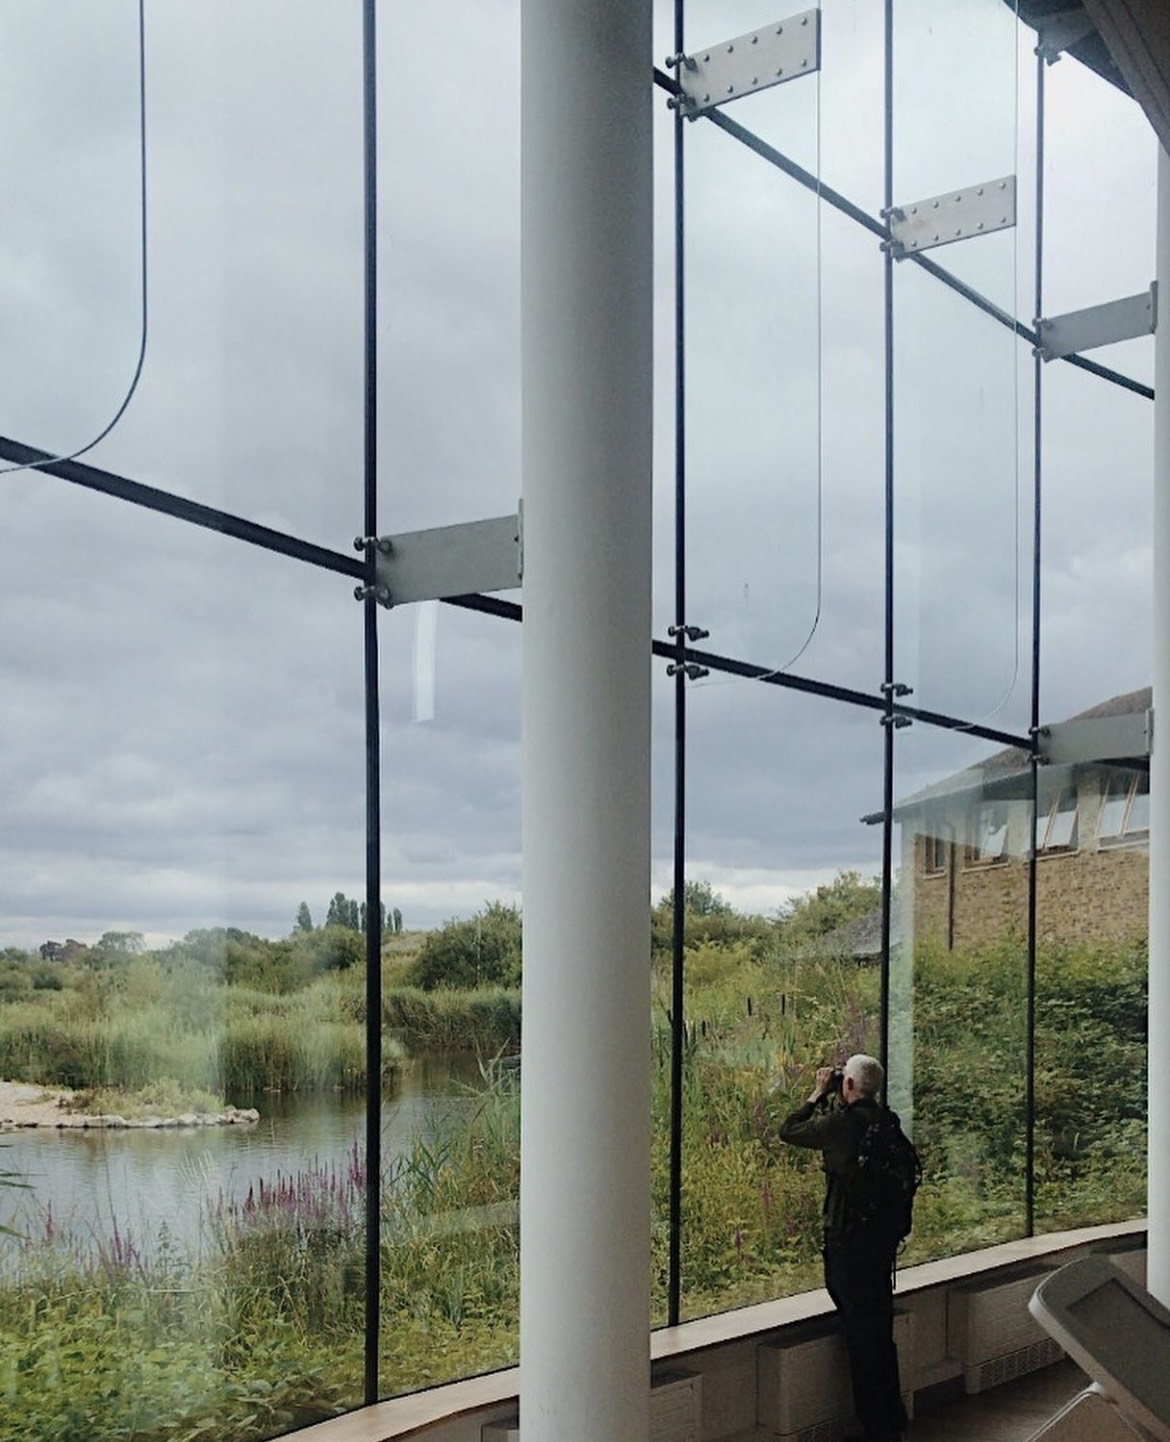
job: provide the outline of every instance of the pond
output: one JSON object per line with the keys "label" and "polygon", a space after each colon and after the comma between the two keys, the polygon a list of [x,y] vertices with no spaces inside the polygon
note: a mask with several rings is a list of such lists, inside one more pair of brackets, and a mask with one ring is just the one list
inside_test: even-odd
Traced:
{"label": "pond", "polygon": [[[0,1168],[18,1173],[25,1187],[0,1189],[0,1223],[36,1238],[49,1225],[80,1240],[102,1246],[115,1234],[133,1239],[138,1251],[148,1253],[164,1238],[185,1249],[199,1241],[201,1211],[221,1200],[242,1200],[261,1179],[267,1182],[311,1168],[343,1168],[354,1147],[365,1150],[365,1103],[362,1097],[332,1093],[306,1096],[267,1095],[231,1099],[238,1107],[255,1106],[261,1114],[257,1124],[179,1129],[121,1130],[35,1129],[4,1134]],[[483,1082],[475,1058],[461,1055],[418,1056],[402,1069],[383,1100],[382,1141],[384,1164],[408,1149],[416,1136],[432,1138],[466,1114]]]}

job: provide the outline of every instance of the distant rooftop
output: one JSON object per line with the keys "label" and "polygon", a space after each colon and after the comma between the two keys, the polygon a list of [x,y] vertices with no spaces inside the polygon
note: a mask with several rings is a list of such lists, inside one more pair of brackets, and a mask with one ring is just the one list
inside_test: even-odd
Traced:
{"label": "distant rooftop", "polygon": [[[993,799],[1025,795],[1021,782],[1030,782],[1030,765],[1028,751],[1010,747],[994,752],[984,760],[944,778],[906,797],[894,807],[895,819],[921,809],[932,801],[946,798],[949,802],[965,794]],[[1152,705],[1152,687],[1147,686],[1103,700],[1067,719],[1077,721],[1143,713]],[[1142,758],[1113,758],[1114,764],[1125,764],[1137,767],[1149,764]],[[877,824],[883,819],[880,812],[861,817],[864,824]],[[1053,773],[1066,771],[1067,767],[1044,768]]]}

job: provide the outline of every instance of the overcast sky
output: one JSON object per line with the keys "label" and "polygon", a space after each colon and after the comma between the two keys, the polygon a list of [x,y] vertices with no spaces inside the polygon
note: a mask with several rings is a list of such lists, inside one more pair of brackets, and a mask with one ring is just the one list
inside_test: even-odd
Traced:
{"label": "overcast sky", "polygon": [[[67,454],[107,428],[139,376],[123,415],[85,460],[349,553],[362,517],[361,21],[357,0],[145,3],[147,313],[142,312],[137,5],[130,0],[7,0],[0,12],[0,168],[6,199],[0,254],[0,433]],[[361,614],[349,581],[31,473],[0,475],[0,727],[0,946],[133,928],[158,941],[215,923],[284,935],[303,899],[319,922],[334,891],[364,896]],[[702,121],[688,128],[690,615],[717,652],[871,691],[881,683],[883,423],[881,257],[875,240]],[[519,497],[519,13],[516,0],[461,0],[443,5],[382,5],[380,13],[380,511],[386,533],[513,512]],[[1028,726],[1031,357],[910,267],[898,267],[898,670],[921,704],[1021,732]],[[445,609],[391,612],[382,619],[384,899],[418,927],[520,895],[518,626]],[[858,819],[881,806],[881,729],[872,715],[768,687],[710,677],[690,693],[690,868],[740,906],[766,912],[846,866],[876,872],[881,838]],[[1149,682],[1151,404],[1056,364],[1046,369],[1044,703],[1051,720]],[[937,252],[937,259],[1031,321],[1033,58],[1001,0],[900,0],[898,200],[1018,173],[1020,226]],[[1047,314],[1132,294],[1152,279],[1154,142],[1138,108],[1066,58],[1049,72]],[[728,112],[874,214],[881,204],[881,9],[869,0],[825,0],[821,74],[743,101]],[[656,636],[671,620],[672,381],[670,116],[659,93]],[[655,894],[670,885],[672,688],[655,662]],[[898,735],[900,792],[970,763],[980,747],[915,726]],[[784,16],[783,5],[694,3],[696,47]],[[1145,339],[1098,356],[1148,380],[1153,343]],[[655,63],[669,52],[669,9],[659,8]]]}

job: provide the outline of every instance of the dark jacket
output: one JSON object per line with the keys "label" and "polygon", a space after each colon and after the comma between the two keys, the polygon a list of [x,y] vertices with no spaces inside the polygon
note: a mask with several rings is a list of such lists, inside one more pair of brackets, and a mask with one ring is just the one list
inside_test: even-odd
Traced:
{"label": "dark jacket", "polygon": [[880,1111],[879,1103],[871,1098],[862,1098],[845,1107],[836,1097],[823,1097],[816,1102],[807,1102],[786,1118],[779,1128],[779,1136],[785,1143],[822,1151],[826,1182],[823,1216],[826,1233],[844,1232],[848,1181],[856,1166],[860,1141],[870,1123]]}

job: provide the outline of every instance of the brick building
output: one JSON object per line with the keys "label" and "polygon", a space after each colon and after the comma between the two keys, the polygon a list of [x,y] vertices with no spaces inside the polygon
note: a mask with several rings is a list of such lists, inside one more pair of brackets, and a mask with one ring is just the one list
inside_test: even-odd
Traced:
{"label": "brick building", "polygon": [[[1112,698],[1041,734],[1055,739],[1039,772],[1036,823],[1038,941],[1127,940],[1147,935],[1148,920],[1149,758],[1135,742],[1150,712],[1150,687]],[[895,810],[901,825],[901,891],[915,940],[940,942],[953,949],[1027,935],[1028,877],[1032,838],[1031,769],[1023,752],[1006,750],[908,797]]]}

